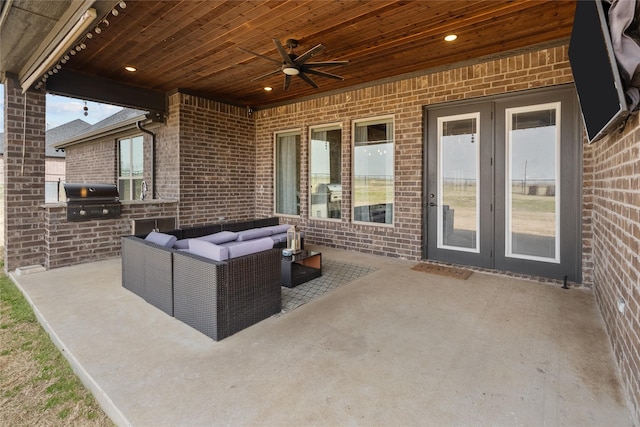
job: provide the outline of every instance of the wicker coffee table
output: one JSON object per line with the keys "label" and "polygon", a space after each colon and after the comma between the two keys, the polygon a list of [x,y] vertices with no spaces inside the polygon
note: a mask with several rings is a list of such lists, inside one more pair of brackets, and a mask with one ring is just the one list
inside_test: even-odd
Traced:
{"label": "wicker coffee table", "polygon": [[322,255],[320,252],[306,251],[302,251],[289,257],[283,257],[281,263],[282,285],[287,287],[292,288],[300,284],[321,276],[322,274]]}

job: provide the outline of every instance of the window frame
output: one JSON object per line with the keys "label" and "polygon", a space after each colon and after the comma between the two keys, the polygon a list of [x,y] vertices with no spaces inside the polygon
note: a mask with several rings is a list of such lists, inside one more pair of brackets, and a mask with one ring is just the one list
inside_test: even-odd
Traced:
{"label": "window frame", "polygon": [[[387,114],[385,115],[375,116],[357,119],[352,119],[351,132],[351,209],[351,220],[353,224],[372,226],[378,226],[392,228],[396,219],[395,212],[395,207],[396,162],[395,154],[396,140],[396,135],[395,114]],[[356,142],[356,129],[358,125],[362,125],[363,123],[374,124],[386,123],[392,126],[392,141],[393,146],[392,153],[392,169],[393,175],[392,194],[391,223],[355,220],[356,196],[356,158],[355,154]]]}
{"label": "window frame", "polygon": [[312,194],[311,190],[312,186],[312,151],[311,147],[312,141],[312,135],[314,131],[331,130],[340,130],[341,133],[340,138],[340,183],[344,190],[343,182],[344,180],[342,163],[343,159],[344,133],[344,127],[342,122],[335,122],[333,123],[329,123],[310,126],[308,130],[308,173],[309,177],[308,212],[309,212],[308,216],[310,220],[334,222],[341,222],[343,218],[342,212],[344,197],[341,201],[340,206],[340,218],[318,217],[312,215]]}

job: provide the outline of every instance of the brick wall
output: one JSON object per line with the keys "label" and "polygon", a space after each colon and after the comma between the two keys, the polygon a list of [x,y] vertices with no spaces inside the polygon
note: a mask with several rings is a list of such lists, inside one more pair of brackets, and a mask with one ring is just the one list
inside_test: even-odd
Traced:
{"label": "brick wall", "polygon": [[156,198],[173,199],[178,200],[180,197],[180,170],[179,115],[181,94],[177,93],[170,96],[168,102],[168,114],[165,125],[153,130],[156,134]]}
{"label": "brick wall", "polygon": [[116,183],[116,140],[112,137],[107,137],[94,142],[70,146],[65,149],[66,163],[66,181],[73,183]]}
{"label": "brick wall", "polygon": [[[296,128],[302,129],[302,143],[301,200],[308,200],[307,148],[309,126],[342,122],[343,152],[342,186],[343,193],[341,222],[331,222],[309,219],[307,203],[302,204],[302,215],[289,221],[297,223],[303,227],[310,242],[351,250],[415,260],[421,259],[422,244],[423,120],[422,108],[426,105],[556,85],[573,82],[566,46],[515,55],[507,58],[435,72],[421,76],[278,107],[255,112],[257,130],[256,137],[257,166],[256,177],[256,212],[258,216],[273,215],[273,132]],[[390,114],[395,116],[395,214],[393,227],[355,224],[351,223],[351,120]]]}
{"label": "brick wall", "polygon": [[132,230],[132,219],[163,217],[175,217],[177,213],[177,202],[156,202],[126,202],[122,204],[122,213],[121,218],[84,221],[78,222],[68,222],[66,218],[66,205],[60,204],[52,204],[46,205],[41,208],[44,226],[44,251],[46,255],[44,265],[47,269],[107,259],[119,256],[121,252],[121,236],[130,235]]}
{"label": "brick wall", "polygon": [[255,159],[256,153],[254,144],[255,134],[255,125],[245,109],[185,94],[180,94],[179,112],[180,206],[180,225],[184,226],[218,222],[222,216],[227,221],[255,218]]}
{"label": "brick wall", "polygon": [[[592,183],[589,199],[592,210],[590,219],[593,227],[592,251],[593,283],[597,300],[605,322],[615,357],[618,363],[626,392],[630,402],[636,425],[640,425],[640,120],[636,114],[629,122],[622,134],[616,132],[585,148],[585,161],[590,162],[585,174],[585,189],[588,180]],[[617,310],[617,305],[620,298],[627,304],[623,313]]]}
{"label": "brick wall", "polygon": [[43,247],[42,213],[38,208],[45,200],[45,94],[37,92],[27,92],[23,94],[17,79],[7,76],[4,85],[5,117],[4,176],[4,198],[5,220],[4,228],[5,272],[23,266],[43,264],[45,257]]}

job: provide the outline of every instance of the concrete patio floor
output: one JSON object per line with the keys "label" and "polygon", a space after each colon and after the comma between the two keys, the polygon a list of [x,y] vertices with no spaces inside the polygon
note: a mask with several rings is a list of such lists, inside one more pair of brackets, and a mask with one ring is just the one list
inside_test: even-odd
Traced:
{"label": "concrete patio floor", "polygon": [[325,258],[375,267],[379,269],[288,313],[271,317],[218,343],[150,305],[121,286],[120,258],[13,277],[32,304],[41,322],[116,425],[141,426],[448,426],[452,425],[525,426],[628,426],[632,423],[603,323],[591,291],[583,289],[564,290],[557,286],[477,272],[465,281],[410,270],[414,263],[315,246]]}

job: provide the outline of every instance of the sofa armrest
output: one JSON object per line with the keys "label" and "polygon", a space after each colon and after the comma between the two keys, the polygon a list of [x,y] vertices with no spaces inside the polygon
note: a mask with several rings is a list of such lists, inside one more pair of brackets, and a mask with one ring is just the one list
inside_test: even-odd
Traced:
{"label": "sofa armrest", "polygon": [[134,236],[125,236],[121,238],[122,282],[122,286],[140,297],[144,298],[144,271],[145,250],[146,243],[144,239]]}
{"label": "sofa armrest", "polygon": [[173,255],[176,251],[145,240],[135,236],[124,236],[122,240],[122,285],[156,307],[168,314],[173,316]]}
{"label": "sofa armrest", "polygon": [[144,299],[148,302],[173,317],[173,255],[176,251],[170,248],[162,247],[152,243],[148,243],[145,249],[145,264]]}

